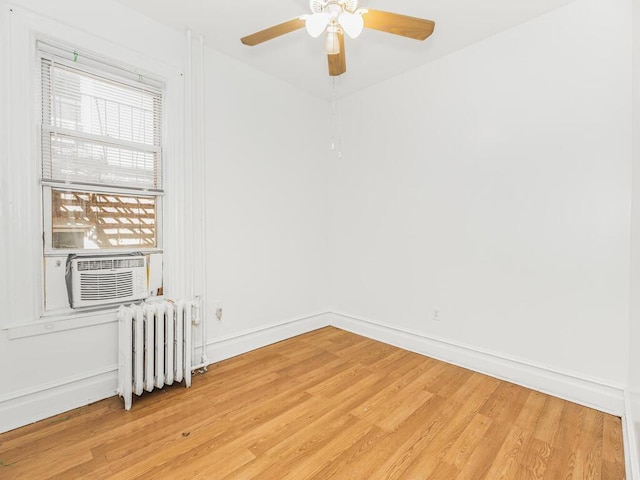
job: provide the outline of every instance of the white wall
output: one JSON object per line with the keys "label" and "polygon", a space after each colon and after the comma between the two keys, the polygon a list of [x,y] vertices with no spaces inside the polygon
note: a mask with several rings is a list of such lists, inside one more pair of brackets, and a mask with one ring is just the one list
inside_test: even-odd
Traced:
{"label": "white wall", "polygon": [[631,260],[631,283],[629,337],[629,378],[627,396],[628,433],[634,445],[629,455],[635,475],[640,476],[639,460],[640,456],[640,324],[640,0],[633,0],[633,165],[633,198],[631,223],[632,227]]}
{"label": "white wall", "polygon": [[[117,327],[114,313],[68,319],[41,319],[41,236],[37,152],[34,141],[35,107],[28,102],[35,90],[30,49],[35,31],[98,54],[136,65],[141,61],[179,79],[179,89],[170,94],[171,121],[166,130],[172,142],[166,155],[167,179],[164,224],[165,293],[172,298],[203,288],[191,274],[190,253],[200,249],[201,210],[198,205],[200,174],[185,155],[183,114],[185,107],[181,74],[186,71],[187,43],[184,34],[161,26],[114,2],[19,0],[12,14],[6,2],[1,2],[4,46],[1,73],[11,70],[10,82],[3,82],[1,99],[11,106],[11,123],[3,116],[2,135],[17,140],[2,145],[0,207],[3,247],[0,251],[3,301],[0,324],[0,432],[116,393]],[[208,297],[224,301],[225,315],[222,322],[214,322],[211,302],[208,311],[209,341],[288,322],[326,311],[326,284],[323,273],[326,262],[326,169],[321,161],[323,144],[314,133],[329,107],[309,96],[292,92],[289,86],[207,49],[205,58],[206,138],[207,253]],[[310,110],[318,113],[318,120],[301,121]],[[202,261],[196,257],[193,267],[201,270]],[[197,211],[192,219],[187,213],[192,205]]]}
{"label": "white wall", "polygon": [[326,157],[329,150],[329,138],[325,126],[329,109],[326,103],[295,90],[289,85],[261,74],[241,63],[230,61],[210,49],[206,49],[205,66],[206,100],[207,230],[207,262],[209,311],[214,310],[214,300],[222,301],[224,316],[222,322],[214,322],[214,338],[255,330],[264,326],[326,312],[327,218],[327,170]]}
{"label": "white wall", "polygon": [[[331,311],[469,347],[604,384],[622,387],[626,383],[628,322],[631,176],[631,37],[629,0],[581,0],[344,100],[344,158],[333,163],[331,195]],[[433,310],[438,308],[440,321],[433,321]]]}

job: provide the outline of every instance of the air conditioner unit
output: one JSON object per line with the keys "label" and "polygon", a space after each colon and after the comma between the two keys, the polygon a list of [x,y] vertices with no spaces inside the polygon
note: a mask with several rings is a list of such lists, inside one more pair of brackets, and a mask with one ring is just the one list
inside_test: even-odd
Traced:
{"label": "air conditioner unit", "polygon": [[78,257],[71,258],[69,262],[70,285],[67,286],[71,288],[70,303],[72,308],[97,306],[139,300],[148,297],[147,278],[147,259],[144,255]]}

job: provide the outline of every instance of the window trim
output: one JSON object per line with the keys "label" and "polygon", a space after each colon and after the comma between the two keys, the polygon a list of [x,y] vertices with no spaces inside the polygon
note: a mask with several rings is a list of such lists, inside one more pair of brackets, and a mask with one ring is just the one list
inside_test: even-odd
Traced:
{"label": "window trim", "polygon": [[0,190],[0,198],[11,214],[3,217],[8,227],[2,236],[8,254],[3,265],[7,271],[19,271],[23,274],[5,284],[0,296],[4,303],[6,312],[4,320],[0,320],[0,327],[30,325],[53,318],[53,323],[82,314],[70,311],[53,313],[45,310],[44,298],[45,266],[43,254],[43,237],[41,169],[39,158],[41,146],[41,120],[39,96],[40,84],[38,41],[55,45],[63,45],[68,52],[77,48],[81,59],[86,56],[114,64],[111,71],[121,73],[132,65],[145,77],[160,81],[163,85],[162,145],[164,150],[166,171],[164,187],[167,193],[163,205],[165,224],[173,227],[164,231],[163,274],[165,285],[176,296],[187,295],[192,275],[182,267],[194,241],[183,232],[190,216],[183,214],[192,207],[186,192],[191,188],[189,179],[191,160],[187,155],[186,131],[189,120],[185,109],[186,61],[181,49],[177,49],[172,39],[157,36],[153,42],[130,43],[131,35],[127,39],[107,40],[108,26],[96,18],[89,29],[63,22],[61,17],[42,15],[14,4],[10,12],[6,9],[0,10],[0,24],[7,27],[1,31],[7,42],[0,42],[0,51],[6,53],[4,59],[14,67],[6,72],[9,95],[0,95],[3,108],[0,116],[11,120],[3,123],[4,142],[0,142],[0,149],[7,159],[5,177],[12,177]]}
{"label": "window trim", "polygon": [[[140,87],[138,79],[143,78],[150,83],[144,88],[164,95],[166,83],[153,75],[129,65],[105,58],[100,55],[76,50],[69,46],[45,38],[36,38],[35,48],[39,59],[46,58],[71,68],[77,68],[78,65],[82,65],[82,69],[93,75],[106,78],[115,82],[128,84],[133,87]],[[77,61],[71,61],[66,57],[77,55]]]}
{"label": "window trim", "polygon": [[[46,179],[41,176],[44,159],[42,145],[45,135],[59,134],[115,146],[127,146],[139,150],[160,154],[161,169],[165,170],[166,140],[166,83],[145,72],[139,71],[131,65],[126,65],[89,53],[79,53],[71,47],[47,39],[35,38],[36,68],[39,101],[35,98],[38,109],[38,123],[37,148],[39,163],[41,200],[42,251],[43,257],[62,256],[73,254],[89,254],[96,255],[123,254],[136,252],[151,253],[163,253],[164,181],[156,188],[142,188]],[[163,102],[159,116],[161,122],[160,131],[160,145],[146,145],[126,140],[105,141],[104,137],[83,132],[45,125],[43,121],[43,88],[42,63],[45,59],[96,77],[105,79],[128,87],[140,89],[144,78],[144,90],[160,96]],[[156,201],[156,247],[133,247],[86,249],[53,249],[52,189],[54,189],[61,190],[101,193],[126,194],[155,197]],[[65,58],[76,56],[75,61]],[[43,295],[46,287],[43,283]]]}

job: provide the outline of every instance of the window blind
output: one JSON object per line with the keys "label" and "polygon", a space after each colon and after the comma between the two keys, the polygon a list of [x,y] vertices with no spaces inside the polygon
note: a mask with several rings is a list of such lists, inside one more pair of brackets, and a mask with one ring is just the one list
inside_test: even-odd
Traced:
{"label": "window blind", "polygon": [[142,77],[137,81],[127,77],[119,78],[111,73],[102,75],[90,67],[58,57],[47,52],[41,52],[42,122],[42,180],[46,183],[56,184],[60,183],[103,186],[163,192],[162,164],[162,91],[154,85],[146,84]]}

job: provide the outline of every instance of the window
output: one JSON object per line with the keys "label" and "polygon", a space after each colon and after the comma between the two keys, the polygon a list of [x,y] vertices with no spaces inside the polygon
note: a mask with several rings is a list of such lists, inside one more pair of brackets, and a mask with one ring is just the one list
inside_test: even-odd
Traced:
{"label": "window", "polygon": [[41,80],[42,120],[41,133],[44,236],[45,255],[90,250],[161,250],[161,224],[163,183],[162,132],[162,85],[150,79],[100,60],[81,57],[74,51],[39,42]]}
{"label": "window", "polygon": [[53,249],[93,249],[116,248],[152,248],[157,246],[156,235],[156,197],[128,194],[87,192],[83,191],[62,190],[51,188],[52,245]]}

